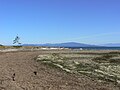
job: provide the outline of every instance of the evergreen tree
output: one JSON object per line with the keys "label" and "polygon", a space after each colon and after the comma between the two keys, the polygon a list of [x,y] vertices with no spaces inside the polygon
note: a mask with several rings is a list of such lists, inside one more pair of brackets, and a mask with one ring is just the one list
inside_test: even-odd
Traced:
{"label": "evergreen tree", "polygon": [[13,44],[21,44],[19,41],[20,39],[21,38],[17,35],[13,41]]}

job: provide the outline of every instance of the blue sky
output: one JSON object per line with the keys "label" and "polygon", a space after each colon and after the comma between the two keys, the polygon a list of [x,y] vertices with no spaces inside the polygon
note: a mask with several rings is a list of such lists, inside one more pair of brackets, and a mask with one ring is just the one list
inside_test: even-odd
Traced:
{"label": "blue sky", "polygon": [[120,43],[120,0],[0,0],[0,43],[3,44],[12,44],[12,40],[14,39],[17,34],[21,37],[21,42],[24,43],[49,43],[70,42],[76,42],[92,44],[114,43]]}

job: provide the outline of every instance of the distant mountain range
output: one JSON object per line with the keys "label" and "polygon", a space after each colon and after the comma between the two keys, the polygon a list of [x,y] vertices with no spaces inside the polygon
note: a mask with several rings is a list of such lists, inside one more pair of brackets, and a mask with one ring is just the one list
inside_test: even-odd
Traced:
{"label": "distant mountain range", "polygon": [[49,43],[43,44],[23,44],[23,46],[41,46],[54,47],[120,47],[120,43],[111,43],[99,45],[93,45],[81,43],[73,42],[68,42],[64,43],[57,43],[53,44]]}
{"label": "distant mountain range", "polygon": [[120,47],[120,43],[110,43],[106,44],[102,44],[101,46],[114,47]]}
{"label": "distant mountain range", "polygon": [[[64,43],[59,43],[51,44],[53,43],[39,44],[24,44],[21,46],[39,46],[52,47],[120,47],[120,43],[110,43],[98,45],[94,45],[81,43],[73,42],[68,42]],[[3,46],[1,43],[0,46]]]}
{"label": "distant mountain range", "polygon": [[72,42],[69,42],[65,43],[59,43],[53,44],[49,43],[45,44],[23,44],[23,46],[41,46],[54,47],[99,47],[97,45],[93,45],[80,43]]}

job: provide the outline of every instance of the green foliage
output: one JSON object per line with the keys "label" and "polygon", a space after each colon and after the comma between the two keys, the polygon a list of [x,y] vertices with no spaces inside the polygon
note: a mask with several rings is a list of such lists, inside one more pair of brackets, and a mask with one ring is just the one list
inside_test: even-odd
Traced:
{"label": "green foliage", "polygon": [[20,38],[19,36],[16,36],[14,40],[13,39],[13,44],[17,44],[15,43],[20,44],[22,43],[19,42]]}
{"label": "green foliage", "polygon": [[[119,52],[111,52],[106,54],[105,54],[100,57],[93,58],[92,60],[98,63],[114,63],[120,62],[120,61],[116,59],[112,59],[113,57],[117,57],[119,54]],[[117,61],[118,62],[116,62],[116,61]]]}
{"label": "green foliage", "polygon": [[21,46],[14,46],[12,47],[17,49],[23,47]]}
{"label": "green foliage", "polygon": [[92,64],[84,63],[80,63],[76,65],[75,64],[76,67],[77,72],[78,71],[82,71],[80,70],[85,71],[94,71],[95,69],[99,69],[99,66],[96,64]]}

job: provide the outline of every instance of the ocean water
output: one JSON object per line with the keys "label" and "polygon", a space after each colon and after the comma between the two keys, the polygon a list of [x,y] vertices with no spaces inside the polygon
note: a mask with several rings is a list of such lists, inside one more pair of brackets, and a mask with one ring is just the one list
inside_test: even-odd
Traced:
{"label": "ocean water", "polygon": [[68,47],[72,49],[76,49],[89,50],[120,50],[120,47]]}

